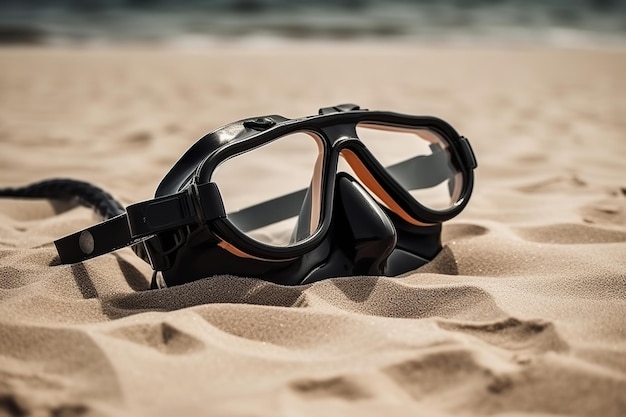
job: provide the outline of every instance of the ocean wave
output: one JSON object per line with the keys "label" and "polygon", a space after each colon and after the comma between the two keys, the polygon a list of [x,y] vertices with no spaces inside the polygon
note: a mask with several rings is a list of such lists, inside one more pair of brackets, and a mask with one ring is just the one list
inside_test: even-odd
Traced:
{"label": "ocean wave", "polygon": [[285,39],[399,39],[450,42],[465,42],[484,41],[509,43],[590,44],[623,43],[626,39],[626,0],[587,0],[532,2],[513,0],[445,0],[432,4],[426,1],[388,0],[301,1],[296,3],[285,0],[198,0],[181,3],[170,0],[93,0],[88,2],[77,0],[28,0],[20,2],[0,0],[0,44],[25,43],[140,42],[169,42],[179,39],[196,39],[271,37]]}

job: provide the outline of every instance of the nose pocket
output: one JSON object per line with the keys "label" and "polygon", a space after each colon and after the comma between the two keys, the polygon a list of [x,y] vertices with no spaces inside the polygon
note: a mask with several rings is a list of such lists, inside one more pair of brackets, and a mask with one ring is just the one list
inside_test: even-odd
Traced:
{"label": "nose pocket", "polygon": [[353,263],[353,275],[385,275],[387,263],[387,259],[394,249],[397,241],[397,234],[392,222],[386,214],[362,186],[353,178],[347,174],[343,173],[338,175],[337,194],[335,198],[336,210],[336,221],[335,238],[338,244]]}
{"label": "nose pocket", "polygon": [[329,240],[331,244],[330,256],[321,267],[311,272],[300,284],[306,284],[331,277],[368,275],[386,275],[387,269],[387,261],[397,244],[397,235],[395,227],[387,215],[368,193],[353,177],[341,171],[336,178],[333,214]]}
{"label": "nose pocket", "polygon": [[[332,274],[336,276],[355,275],[385,275],[387,267],[387,259],[396,247],[397,237],[394,225],[386,214],[362,186],[350,174],[338,172],[335,188],[333,219],[330,233],[333,248],[330,257],[341,258],[332,260],[327,264],[336,266]],[[316,279],[311,275],[306,281],[310,282]],[[330,271],[326,271],[326,278]]]}

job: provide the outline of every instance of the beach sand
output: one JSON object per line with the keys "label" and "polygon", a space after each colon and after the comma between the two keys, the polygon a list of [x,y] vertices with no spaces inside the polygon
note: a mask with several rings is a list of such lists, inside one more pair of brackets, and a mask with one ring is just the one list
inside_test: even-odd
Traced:
{"label": "beach sand", "polygon": [[366,108],[440,116],[471,140],[479,162],[474,193],[465,212],[444,225],[444,249],[433,262],[400,278],[361,277],[339,278],[300,287],[285,287],[251,279],[221,276],[163,290],[147,291],[152,270],[128,248],[78,265],[55,265],[54,239],[100,221],[90,210],[57,202],[0,199],[0,416],[195,416],[218,415],[263,416],[551,415],[625,416],[626,408],[626,51],[602,50],[327,44],[258,46],[223,43],[200,50],[161,48],[101,47],[97,49],[0,48],[0,186],[16,186],[51,177],[69,177],[96,183],[127,204],[150,198],[164,173],[197,138],[223,124],[255,115],[276,114],[294,117],[317,113],[317,108],[352,101]]}

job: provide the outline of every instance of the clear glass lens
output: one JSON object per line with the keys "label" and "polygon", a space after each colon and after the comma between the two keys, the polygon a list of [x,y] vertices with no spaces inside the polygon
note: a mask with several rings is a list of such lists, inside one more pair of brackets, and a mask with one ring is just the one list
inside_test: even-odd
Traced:
{"label": "clear glass lens", "polygon": [[[323,143],[317,135],[311,132],[297,132],[282,137],[229,159],[220,164],[212,176],[211,181],[216,182],[221,192],[228,219],[238,228],[254,239],[275,246],[289,246],[299,242],[313,234],[319,226],[321,210],[321,186],[323,155]],[[292,195],[277,201],[272,200],[290,194]]]}
{"label": "clear glass lens", "polygon": [[434,131],[425,129],[401,127],[368,123],[362,123],[357,126],[357,134],[360,139],[381,164],[386,167],[393,178],[397,181],[422,205],[432,210],[443,211],[451,208],[458,203],[461,193],[463,182],[463,175],[453,166],[447,141]]}

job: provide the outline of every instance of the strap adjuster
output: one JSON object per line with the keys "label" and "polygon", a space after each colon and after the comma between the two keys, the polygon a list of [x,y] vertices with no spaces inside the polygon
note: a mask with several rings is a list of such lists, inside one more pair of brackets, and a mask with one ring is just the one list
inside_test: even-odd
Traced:
{"label": "strap adjuster", "polygon": [[63,264],[80,262],[137,243],[143,238],[183,226],[195,224],[205,224],[209,221],[226,216],[221,196],[215,183],[206,183],[198,185],[194,185],[178,193],[138,203],[128,206],[125,213],[101,223],[59,239],[54,242]]}
{"label": "strap adjuster", "polygon": [[178,193],[134,204],[127,207],[128,221],[130,233],[133,238],[140,238],[194,223],[204,224],[213,219],[225,217],[225,211],[219,191],[215,183],[205,183],[198,185],[194,185]]}
{"label": "strap adjuster", "polygon": [[127,207],[128,223],[131,237],[138,238],[154,234],[158,232],[176,228],[193,222],[195,218],[193,206],[190,205],[187,190],[176,194],[166,196],[134,204]]}

